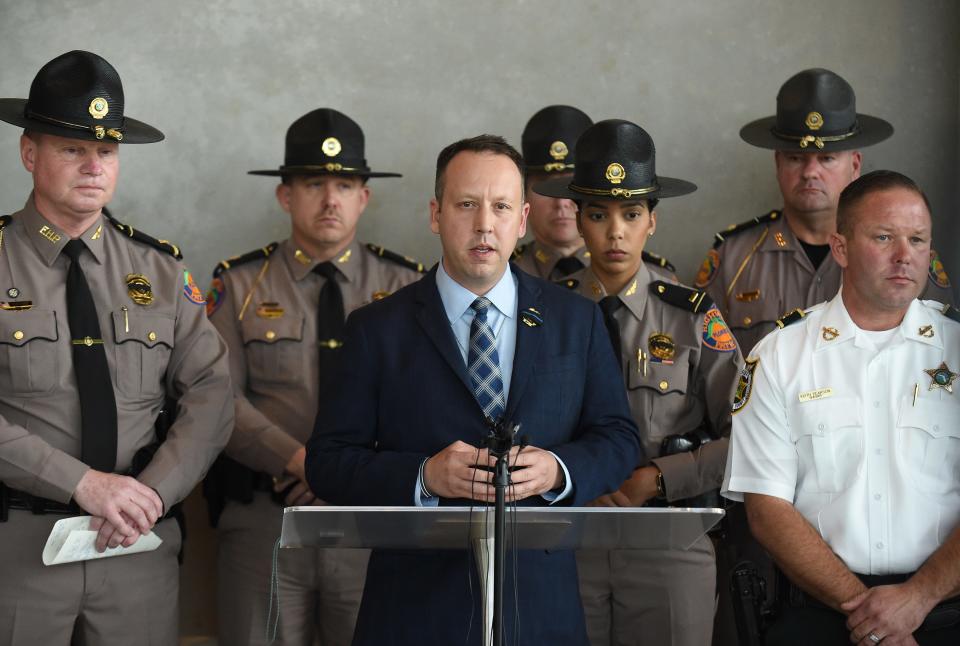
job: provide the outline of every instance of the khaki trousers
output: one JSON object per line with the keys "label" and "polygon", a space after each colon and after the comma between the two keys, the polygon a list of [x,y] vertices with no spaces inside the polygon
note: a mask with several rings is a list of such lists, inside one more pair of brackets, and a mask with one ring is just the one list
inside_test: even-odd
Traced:
{"label": "khaki trousers", "polygon": [[707,536],[700,538],[689,550],[644,550],[580,551],[577,556],[581,596],[591,646],[705,646],[710,644],[713,622],[716,571],[713,545]]}
{"label": "khaki trousers", "polygon": [[[286,646],[349,646],[352,640],[365,580],[369,550],[300,548],[279,550],[278,568],[279,586],[279,623],[275,644]],[[219,643],[234,646],[268,644],[267,628],[273,547],[281,532],[282,508],[271,501],[268,494],[258,492],[249,506],[229,501],[218,524],[218,591]],[[278,600],[274,598],[274,612],[276,616]]]}
{"label": "khaki trousers", "polygon": [[35,515],[28,511],[10,510],[8,522],[0,523],[0,646],[176,646],[178,639],[178,554],[181,540],[179,528],[174,520],[161,521],[153,530],[163,541],[157,551],[46,567],[40,557],[53,524],[64,515]]}

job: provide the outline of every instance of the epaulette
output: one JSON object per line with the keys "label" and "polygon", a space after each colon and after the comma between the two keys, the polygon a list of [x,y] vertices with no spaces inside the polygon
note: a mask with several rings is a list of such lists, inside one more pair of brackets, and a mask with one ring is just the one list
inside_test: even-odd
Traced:
{"label": "epaulette", "polygon": [[517,260],[523,256],[526,250],[533,244],[529,242],[521,245],[517,246],[511,256],[511,260]]}
{"label": "epaulette", "polygon": [[423,264],[418,262],[411,258],[390,251],[380,246],[368,243],[366,246],[368,250],[378,256],[394,262],[408,268],[420,273],[425,273],[426,269]]}
{"label": "epaulette", "polygon": [[694,313],[705,312],[713,306],[713,300],[705,290],[699,290],[658,280],[651,283],[650,288],[653,293],[669,304]]}
{"label": "epaulette", "polygon": [[802,308],[798,308],[776,320],[776,325],[781,329],[805,318],[806,313]]}
{"label": "epaulette", "polygon": [[6,227],[12,220],[12,216],[10,215],[2,215],[4,216],[0,216],[0,229],[2,229]]}
{"label": "epaulette", "polygon": [[272,242],[266,246],[219,262],[212,273],[214,278],[219,277],[221,273],[234,267],[248,263],[256,260],[268,258],[278,247],[278,242]]}
{"label": "epaulette", "polygon": [[105,207],[102,212],[115,229],[136,241],[145,244],[165,253],[168,253],[178,260],[182,260],[182,255],[178,246],[175,245],[166,240],[157,239],[141,231],[135,229],[131,226],[120,222],[113,217]]}
{"label": "epaulette", "polygon": [[766,214],[738,224],[731,225],[721,232],[716,233],[713,247],[716,248],[725,241],[726,238],[759,225],[777,220],[781,215],[780,211],[775,210]]}
{"label": "epaulette", "polygon": [[942,314],[954,321],[960,323],[960,309],[955,307],[950,304],[946,304],[942,310]]}
{"label": "epaulette", "polygon": [[570,290],[574,290],[578,288],[580,284],[579,280],[571,278],[566,278],[565,279],[561,279],[554,282],[558,286],[564,287]]}
{"label": "epaulette", "polygon": [[642,254],[642,260],[645,262],[657,265],[672,272],[676,271],[674,266],[665,258],[653,252],[643,251]]}

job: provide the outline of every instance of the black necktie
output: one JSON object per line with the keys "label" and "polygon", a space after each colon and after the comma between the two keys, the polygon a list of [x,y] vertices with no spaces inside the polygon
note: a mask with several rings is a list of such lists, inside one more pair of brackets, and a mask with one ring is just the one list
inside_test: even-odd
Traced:
{"label": "black necktie", "polygon": [[618,365],[622,368],[621,347],[621,337],[619,324],[613,314],[623,305],[617,295],[603,297],[599,302],[600,307],[603,313],[604,322],[607,329]]}
{"label": "black necktie", "polygon": [[558,274],[556,278],[562,278],[574,273],[585,266],[577,256],[570,256],[568,257],[564,257],[558,260],[555,266],[554,273]]}
{"label": "black necktie", "polygon": [[117,408],[95,304],[83,271],[78,260],[86,245],[80,240],[71,240],[65,246],[63,251],[71,260],[66,279],[68,319],[71,335],[72,351],[81,411],[81,460],[97,471],[113,472],[116,466],[117,446]]}
{"label": "black necktie", "polygon": [[342,340],[345,323],[345,313],[342,294],[336,279],[337,269],[330,261],[318,264],[313,271],[327,279],[319,294],[317,318],[317,329],[319,352],[318,361],[321,387],[330,374],[337,351],[342,344]]}

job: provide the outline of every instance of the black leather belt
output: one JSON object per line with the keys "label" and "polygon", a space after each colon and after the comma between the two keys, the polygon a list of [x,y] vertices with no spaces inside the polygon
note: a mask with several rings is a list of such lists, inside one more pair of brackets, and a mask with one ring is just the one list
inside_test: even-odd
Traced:
{"label": "black leather belt", "polygon": [[44,514],[82,515],[86,513],[79,505],[72,501],[66,504],[33,495],[11,488],[6,488],[5,494],[7,506],[12,509],[29,511],[36,515]]}

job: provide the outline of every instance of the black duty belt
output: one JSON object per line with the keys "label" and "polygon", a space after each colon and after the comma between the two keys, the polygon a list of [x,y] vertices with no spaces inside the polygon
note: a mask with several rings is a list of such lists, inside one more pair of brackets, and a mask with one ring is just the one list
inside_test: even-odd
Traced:
{"label": "black duty belt", "polygon": [[36,515],[45,514],[82,515],[87,513],[72,500],[67,504],[33,495],[14,489],[0,485],[5,491],[0,494],[6,501],[0,500],[0,507],[29,511]]}

